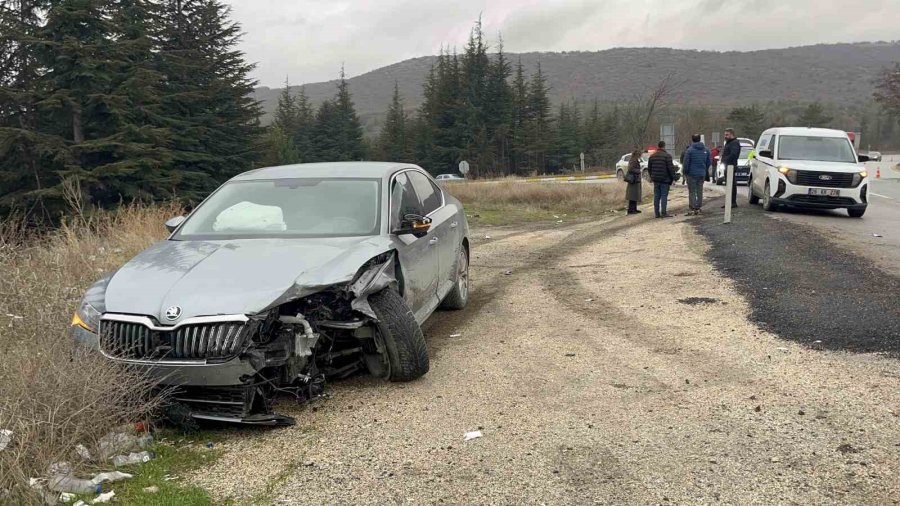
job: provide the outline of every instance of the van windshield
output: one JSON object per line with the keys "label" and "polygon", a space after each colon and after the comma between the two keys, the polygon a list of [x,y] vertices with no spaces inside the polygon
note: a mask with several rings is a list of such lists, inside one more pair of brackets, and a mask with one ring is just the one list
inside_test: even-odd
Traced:
{"label": "van windshield", "polygon": [[778,160],[801,160],[852,163],[856,162],[849,139],[838,137],[794,136],[783,136],[779,137],[778,150]]}

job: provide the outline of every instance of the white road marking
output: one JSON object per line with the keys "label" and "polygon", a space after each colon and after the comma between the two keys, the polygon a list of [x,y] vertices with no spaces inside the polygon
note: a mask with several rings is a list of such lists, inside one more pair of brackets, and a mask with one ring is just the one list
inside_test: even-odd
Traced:
{"label": "white road marking", "polygon": [[894,198],[889,196],[882,195],[874,192],[870,192],[871,195],[887,199],[892,200],[894,200]]}

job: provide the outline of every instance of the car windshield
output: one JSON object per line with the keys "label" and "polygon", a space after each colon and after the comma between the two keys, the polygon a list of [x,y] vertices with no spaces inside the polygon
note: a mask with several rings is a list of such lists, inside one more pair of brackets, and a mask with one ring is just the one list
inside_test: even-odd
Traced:
{"label": "car windshield", "polygon": [[778,159],[783,160],[803,160],[851,163],[856,161],[848,139],[839,137],[793,136],[780,136],[778,146]]}
{"label": "car windshield", "polygon": [[172,239],[179,240],[197,239],[202,240],[256,238],[337,237],[378,235],[380,225],[380,179],[318,178],[292,178],[287,179],[236,181],[226,183],[203,203],[188,219]]}
{"label": "car windshield", "polygon": [[749,153],[753,150],[753,148],[748,146],[742,146],[741,153],[740,151],[739,158],[742,159],[746,159],[749,157]]}

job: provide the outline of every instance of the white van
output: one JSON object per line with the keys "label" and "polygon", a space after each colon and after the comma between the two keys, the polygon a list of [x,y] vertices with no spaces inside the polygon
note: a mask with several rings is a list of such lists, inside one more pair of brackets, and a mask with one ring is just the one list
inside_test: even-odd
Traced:
{"label": "white van", "polygon": [[816,128],[792,127],[788,128],[773,128],[763,132],[756,146],[756,157],[751,161],[750,188],[750,204],[756,204],[761,200],[766,211],[776,211],[780,206],[801,208],[832,209],[846,208],[851,217],[862,217],[867,207],[868,174],[860,163],[867,161],[868,157],[856,154],[845,131]]}

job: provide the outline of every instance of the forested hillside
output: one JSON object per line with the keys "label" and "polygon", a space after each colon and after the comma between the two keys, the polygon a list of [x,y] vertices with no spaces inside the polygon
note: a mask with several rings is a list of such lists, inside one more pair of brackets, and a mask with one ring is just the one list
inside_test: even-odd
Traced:
{"label": "forested hillside", "polygon": [[[873,80],[882,69],[900,60],[900,42],[821,45],[747,52],[720,52],[649,48],[619,48],[594,52],[532,53],[506,54],[511,62],[521,61],[530,74],[539,61],[547,80],[550,100],[555,105],[567,100],[610,102],[634,97],[637,92],[656,83],[665,73],[674,72],[680,81],[676,103],[726,107],[755,102],[784,101],[861,104],[871,99]],[[428,56],[403,61],[348,79],[358,112],[365,122],[379,121],[387,110],[396,80],[409,108],[419,107],[423,100],[422,85],[437,56]],[[333,95],[334,81],[303,85],[312,104],[317,104]],[[267,115],[274,111],[280,89],[262,87],[256,89],[254,96],[261,101]],[[303,83],[303,76],[289,76],[292,83]]]}

